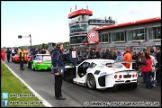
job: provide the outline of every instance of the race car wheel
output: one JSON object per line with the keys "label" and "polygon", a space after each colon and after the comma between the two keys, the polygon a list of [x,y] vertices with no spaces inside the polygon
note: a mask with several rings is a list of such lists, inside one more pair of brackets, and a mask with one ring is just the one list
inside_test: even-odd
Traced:
{"label": "race car wheel", "polygon": [[96,88],[96,84],[94,76],[92,74],[88,74],[87,79],[87,86],[91,89],[95,89]]}
{"label": "race car wheel", "polygon": [[128,91],[129,90],[132,90],[137,88],[137,84],[131,84],[127,86]]}
{"label": "race car wheel", "polygon": [[138,82],[137,84],[133,84],[133,89],[136,89],[138,85]]}
{"label": "race car wheel", "polygon": [[114,85],[112,89],[112,91],[116,92],[119,88],[117,85]]}
{"label": "race car wheel", "polygon": [[32,71],[33,70],[35,70],[34,67],[33,63],[31,66]]}

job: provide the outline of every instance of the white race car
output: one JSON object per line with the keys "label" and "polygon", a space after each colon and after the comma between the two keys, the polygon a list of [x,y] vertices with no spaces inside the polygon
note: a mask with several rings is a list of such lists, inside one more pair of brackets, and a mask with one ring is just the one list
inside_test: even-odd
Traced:
{"label": "white race car", "polygon": [[[77,84],[84,85],[82,86],[87,86],[91,89],[101,89],[112,88],[117,91],[118,85],[130,85],[127,87],[133,89],[137,88],[137,86],[138,72],[135,70],[131,68],[129,69],[126,68],[123,64],[123,62],[116,62],[115,60],[103,59],[88,59],[86,60],[85,60],[76,66],[71,62],[69,62],[65,63],[65,70],[63,76],[64,79],[70,81],[70,80]],[[129,61],[130,64],[134,63]],[[124,64],[126,62],[125,60]],[[130,66],[132,67],[132,65]]]}

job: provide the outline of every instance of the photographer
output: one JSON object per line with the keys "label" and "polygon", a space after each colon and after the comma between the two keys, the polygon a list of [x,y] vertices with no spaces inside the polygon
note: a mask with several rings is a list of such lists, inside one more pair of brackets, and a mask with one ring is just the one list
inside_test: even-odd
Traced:
{"label": "photographer", "polygon": [[58,100],[64,100],[67,98],[63,98],[62,95],[61,91],[62,81],[62,74],[64,69],[63,54],[64,54],[63,43],[58,43],[57,42],[56,47],[53,51],[51,57],[52,55],[52,63],[54,72],[55,80],[55,98]]}

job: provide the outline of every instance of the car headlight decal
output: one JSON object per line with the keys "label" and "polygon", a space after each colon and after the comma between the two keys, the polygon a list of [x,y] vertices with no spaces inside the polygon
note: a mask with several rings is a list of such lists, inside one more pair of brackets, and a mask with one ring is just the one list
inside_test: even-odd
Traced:
{"label": "car headlight decal", "polygon": [[99,75],[106,75],[108,73],[105,72],[103,72]]}

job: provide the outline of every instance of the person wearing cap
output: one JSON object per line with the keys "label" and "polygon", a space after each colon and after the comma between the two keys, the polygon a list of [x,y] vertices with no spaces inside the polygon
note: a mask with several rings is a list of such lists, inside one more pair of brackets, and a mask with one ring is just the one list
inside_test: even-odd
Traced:
{"label": "person wearing cap", "polygon": [[56,100],[64,100],[67,99],[63,97],[61,92],[62,80],[62,76],[64,68],[63,53],[64,55],[63,43],[57,43],[56,46],[57,47],[53,50],[51,55],[52,59],[52,63],[55,79],[55,96]]}
{"label": "person wearing cap", "polygon": [[[131,61],[132,60],[132,56],[130,52],[130,48],[126,47],[124,56],[123,57],[123,61]],[[131,65],[130,63],[125,63],[125,67],[129,69]]]}

